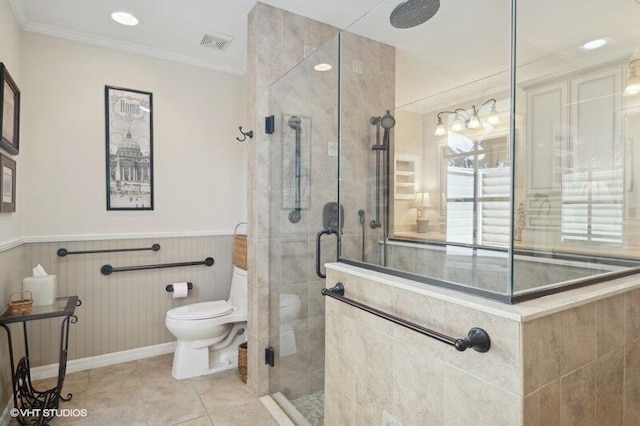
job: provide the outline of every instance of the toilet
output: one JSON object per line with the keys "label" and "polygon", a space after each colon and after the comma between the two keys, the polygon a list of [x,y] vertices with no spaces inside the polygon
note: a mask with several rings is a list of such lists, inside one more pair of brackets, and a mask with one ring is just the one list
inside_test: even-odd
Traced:
{"label": "toilet", "polygon": [[295,294],[289,294],[284,293],[280,295],[280,356],[282,357],[297,354],[297,348],[295,335],[294,324],[298,317],[301,304],[299,296]]}
{"label": "toilet", "polygon": [[167,311],[165,321],[166,328],[177,338],[177,344],[173,359],[172,376],[176,379],[184,379],[217,372],[237,367],[237,346],[246,341],[247,313],[247,271],[234,265],[229,299],[197,303],[174,308]]}

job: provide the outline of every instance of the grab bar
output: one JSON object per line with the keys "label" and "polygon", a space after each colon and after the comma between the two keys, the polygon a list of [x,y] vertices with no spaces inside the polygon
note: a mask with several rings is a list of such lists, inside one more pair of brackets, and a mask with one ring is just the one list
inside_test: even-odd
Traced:
{"label": "grab bar", "polygon": [[481,328],[475,327],[470,329],[466,338],[454,338],[400,318],[348,298],[344,297],[344,287],[342,283],[338,282],[335,286],[329,289],[325,288],[321,290],[322,296],[328,296],[347,304],[399,325],[410,329],[446,344],[454,347],[459,351],[464,351],[468,348],[472,348],[478,352],[487,352],[490,348],[490,338],[487,332]]}
{"label": "grab bar", "polygon": [[171,263],[161,264],[145,265],[125,267],[121,267],[115,268],[108,264],[101,267],[100,272],[104,275],[109,275],[114,272],[134,271],[161,268],[181,267],[186,266],[192,266],[201,265],[212,266],[214,263],[214,258],[209,257],[202,261],[187,262]]}
{"label": "grab bar", "polygon": [[300,117],[294,115],[289,118],[289,125],[295,132],[295,194],[294,209],[289,214],[288,218],[291,223],[297,223],[301,218],[300,210],[301,212],[301,123],[302,121]]}
{"label": "grab bar", "polygon": [[120,252],[145,251],[152,250],[157,252],[161,248],[159,244],[154,244],[150,247],[146,248],[136,248],[114,249],[95,250],[79,251],[69,251],[65,248],[61,248],[57,250],[57,255],[60,257],[64,257],[68,255],[85,254],[103,253]]}
{"label": "grab bar", "polygon": [[326,274],[322,273],[321,268],[321,239],[323,235],[328,235],[333,234],[338,235],[337,230],[330,228],[326,228],[317,233],[316,238],[316,274],[321,278],[326,278]]}

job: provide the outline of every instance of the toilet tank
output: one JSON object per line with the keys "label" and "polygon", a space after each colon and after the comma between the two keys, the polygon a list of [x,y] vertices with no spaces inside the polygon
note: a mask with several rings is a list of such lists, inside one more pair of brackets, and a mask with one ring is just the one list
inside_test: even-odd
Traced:
{"label": "toilet tank", "polygon": [[247,271],[234,265],[229,298],[229,302],[234,305],[239,307],[241,311],[247,311],[248,296]]}

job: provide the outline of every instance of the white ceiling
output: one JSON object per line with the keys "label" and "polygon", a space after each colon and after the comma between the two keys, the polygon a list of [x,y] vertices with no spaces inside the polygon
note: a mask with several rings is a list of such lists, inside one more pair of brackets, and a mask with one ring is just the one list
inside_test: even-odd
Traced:
{"label": "white ceiling", "polygon": [[[257,0],[25,0],[10,0],[18,21],[24,30],[138,53],[235,74],[244,74],[246,67],[247,16]],[[266,0],[262,2],[342,28],[346,27],[381,0]],[[234,39],[223,52],[199,45],[205,32],[232,35]],[[110,19],[111,13],[118,10],[129,11],[140,19],[139,26],[127,27],[116,23]]]}
{"label": "white ceiling", "polygon": [[[257,0],[9,0],[23,29],[42,34],[66,38],[236,74],[244,74],[246,67],[247,16]],[[401,48],[407,64],[420,69],[413,74],[423,75],[424,94],[433,93],[507,71],[510,64],[510,0],[471,0],[441,1],[440,10],[428,23],[410,30],[396,30],[388,22],[389,13],[402,0],[261,0],[265,3]],[[537,64],[549,73],[553,67],[610,61],[631,54],[640,47],[640,0],[538,0],[518,2],[517,65]],[[223,52],[199,45],[204,32],[229,34],[235,38]],[[117,10],[130,11],[140,19],[139,26],[127,27],[111,21],[110,13]],[[581,43],[604,36],[610,41],[606,47],[595,51],[579,50]]]}

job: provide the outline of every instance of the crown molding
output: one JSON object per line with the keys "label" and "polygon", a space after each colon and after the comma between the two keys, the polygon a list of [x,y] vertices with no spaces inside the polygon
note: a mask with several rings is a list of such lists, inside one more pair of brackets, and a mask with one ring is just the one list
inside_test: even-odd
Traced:
{"label": "crown molding", "polygon": [[9,0],[12,9],[17,22],[22,29],[26,27],[29,22],[21,0]]}
{"label": "crown molding", "polygon": [[[167,51],[143,46],[138,44],[116,41],[103,37],[101,37],[34,22],[27,22],[23,27],[24,30],[29,32],[83,43],[146,56],[187,65],[242,76],[246,73],[244,68],[229,67],[189,56]],[[21,0],[10,0],[13,5]]]}

